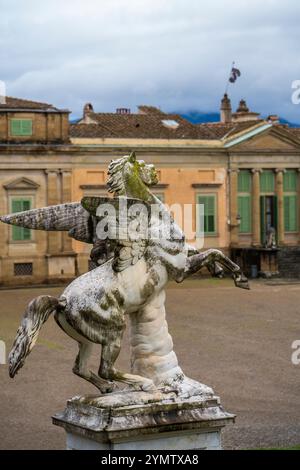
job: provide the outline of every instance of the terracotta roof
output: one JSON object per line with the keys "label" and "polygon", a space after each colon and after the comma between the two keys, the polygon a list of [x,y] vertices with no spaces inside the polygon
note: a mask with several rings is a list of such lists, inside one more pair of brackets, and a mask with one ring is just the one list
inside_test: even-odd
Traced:
{"label": "terracotta roof", "polygon": [[74,124],[70,126],[70,136],[74,138],[143,138],[170,139],[185,139],[218,140],[230,136],[254,126],[265,121],[261,120],[253,120],[245,122],[238,122],[226,124],[220,122],[199,124],[194,124],[177,114],[168,114],[155,107],[142,105],[138,107],[139,113],[126,114],[112,113],[101,113],[89,112],[86,116],[86,122]]}
{"label": "terracotta roof", "polygon": [[143,105],[139,105],[141,106],[138,106],[139,113],[144,114],[150,114],[148,113],[154,114],[152,113],[159,114],[167,114],[163,112],[158,108],[153,106]]}
{"label": "terracotta roof", "polygon": [[292,128],[285,125],[279,127],[282,127],[293,135],[297,138],[300,138],[300,128]]}
{"label": "terracotta roof", "polygon": [[[143,113],[144,109],[140,114],[94,113],[89,113],[88,118],[95,123],[83,124],[74,124],[70,126],[70,133],[71,137],[102,138],[146,138],[169,139],[199,139],[199,128],[177,114],[166,114],[162,112],[149,112]],[[171,121],[176,121],[177,125],[173,126]]]}
{"label": "terracotta roof", "polygon": [[246,130],[254,126],[263,122],[263,120],[250,120],[252,121],[226,123],[217,122],[213,123],[209,123],[197,124],[199,131],[200,138],[207,133],[207,139],[221,139],[225,137],[229,137]]}
{"label": "terracotta roof", "polygon": [[6,97],[5,99],[5,103],[0,103],[0,110],[3,109],[11,109],[20,110],[24,109],[41,110],[62,111],[50,104],[38,102],[22,99],[11,97]]}

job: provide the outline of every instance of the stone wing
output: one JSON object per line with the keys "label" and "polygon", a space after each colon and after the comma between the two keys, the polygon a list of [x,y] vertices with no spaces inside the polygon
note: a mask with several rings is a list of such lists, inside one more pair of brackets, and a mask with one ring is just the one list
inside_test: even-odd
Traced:
{"label": "stone wing", "polygon": [[33,209],[26,211],[3,216],[0,217],[1,221],[8,224],[15,225],[35,230],[56,231],[68,231],[71,238],[88,243],[93,243],[93,222],[90,215],[78,201],[74,203],[67,203],[43,208]]}
{"label": "stone wing", "polygon": [[111,198],[105,197],[84,197],[81,202],[83,206],[96,220],[97,225],[95,232],[95,236],[97,240],[109,240],[110,245],[114,247],[113,253],[113,268],[116,272],[120,272],[132,265],[135,265],[144,255],[148,242],[148,232],[150,216],[150,205],[141,200],[137,199],[122,197]]}

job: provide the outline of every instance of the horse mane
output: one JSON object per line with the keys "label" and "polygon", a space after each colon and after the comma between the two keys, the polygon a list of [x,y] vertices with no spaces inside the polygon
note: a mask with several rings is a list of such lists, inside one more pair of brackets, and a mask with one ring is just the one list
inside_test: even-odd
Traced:
{"label": "horse mane", "polygon": [[129,156],[125,156],[119,159],[113,160],[110,163],[108,167],[108,178],[107,183],[108,187],[108,191],[112,193],[117,192],[124,191],[125,189],[124,179],[123,175],[123,171],[125,164],[129,162],[130,154]]}

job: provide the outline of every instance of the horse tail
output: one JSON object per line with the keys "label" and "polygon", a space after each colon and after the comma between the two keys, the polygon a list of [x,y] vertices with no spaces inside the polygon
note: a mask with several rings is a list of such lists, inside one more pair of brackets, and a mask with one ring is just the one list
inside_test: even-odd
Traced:
{"label": "horse tail", "polygon": [[26,308],[20,327],[18,329],[16,337],[11,351],[9,355],[9,374],[12,379],[15,376],[19,369],[24,365],[26,357],[27,357],[35,344],[40,330],[42,326],[56,309],[60,301],[55,297],[44,295],[45,296],[40,296],[32,300]]}

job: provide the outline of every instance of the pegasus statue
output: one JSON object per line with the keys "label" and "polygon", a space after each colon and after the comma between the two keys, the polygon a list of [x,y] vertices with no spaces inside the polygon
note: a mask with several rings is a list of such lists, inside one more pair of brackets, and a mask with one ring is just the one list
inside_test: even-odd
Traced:
{"label": "pegasus statue", "polygon": [[[165,286],[171,279],[180,282],[205,267],[215,276],[221,276],[224,269],[230,271],[237,287],[249,289],[248,283],[239,266],[234,263],[219,250],[213,249],[201,252],[186,243],[184,234],[162,202],[150,190],[158,181],[155,167],[140,160],[133,153],[110,163],[108,173],[108,188],[114,197],[86,197],[79,202],[36,209],[1,217],[2,222],[39,230],[67,230],[72,238],[92,244],[91,258],[95,264],[95,268],[77,278],[67,286],[59,298],[47,295],[40,296],[31,301],[27,307],[9,357],[9,372],[12,379],[24,363],[37,339],[41,327],[52,313],[60,328],[78,343],[79,349],[73,369],[74,373],[93,384],[103,393],[111,392],[119,384],[137,390],[151,391],[160,390],[175,391],[181,396],[189,396],[214,393],[209,387],[185,376],[178,363],[166,320],[165,303]],[[127,316],[129,317],[131,340],[131,373],[123,372],[116,368],[115,363],[119,355]],[[94,344],[102,345],[98,374],[88,369],[87,363]],[[118,215],[115,219],[108,217],[106,225],[107,233],[114,232],[114,237],[99,237],[99,225],[105,220],[105,207],[113,207]],[[139,237],[134,237],[122,229],[124,222],[128,224],[134,222],[145,208],[143,224],[139,223]],[[149,213],[155,204],[160,210],[153,216],[149,217]],[[122,205],[126,202],[129,207],[128,213],[123,212]],[[141,209],[135,213],[129,210],[136,205]],[[153,233],[151,237],[144,235],[149,230]],[[156,233],[160,229],[163,235]]]}

